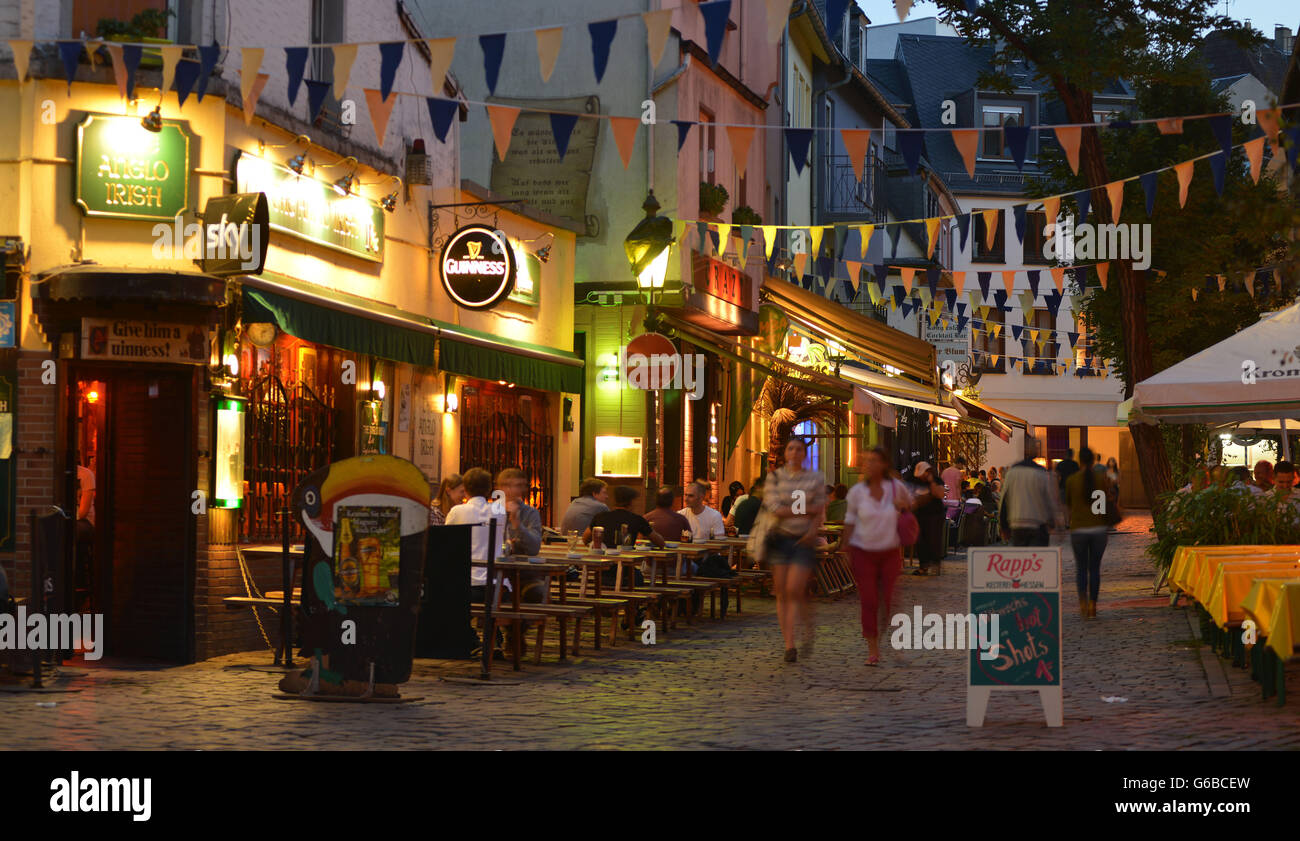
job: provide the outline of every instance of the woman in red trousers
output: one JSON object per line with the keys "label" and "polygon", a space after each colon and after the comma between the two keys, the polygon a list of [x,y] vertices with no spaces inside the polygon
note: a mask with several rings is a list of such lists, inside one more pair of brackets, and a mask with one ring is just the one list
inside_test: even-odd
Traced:
{"label": "woman in red trousers", "polygon": [[[878,666],[880,661],[879,636],[881,620],[889,621],[894,583],[902,570],[902,552],[898,532],[898,512],[911,508],[912,494],[893,471],[887,452],[880,446],[864,452],[862,466],[862,480],[848,492],[844,531],[839,545],[847,547],[861,602],[862,633],[868,644],[869,653],[868,666]],[[878,610],[883,604],[883,616]]]}

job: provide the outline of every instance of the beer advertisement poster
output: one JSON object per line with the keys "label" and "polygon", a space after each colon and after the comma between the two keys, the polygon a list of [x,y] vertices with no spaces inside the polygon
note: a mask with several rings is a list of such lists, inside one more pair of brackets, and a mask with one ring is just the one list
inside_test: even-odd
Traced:
{"label": "beer advertisement poster", "polygon": [[398,605],[401,508],[385,506],[340,506],[337,511],[334,532],[335,598],[343,602]]}

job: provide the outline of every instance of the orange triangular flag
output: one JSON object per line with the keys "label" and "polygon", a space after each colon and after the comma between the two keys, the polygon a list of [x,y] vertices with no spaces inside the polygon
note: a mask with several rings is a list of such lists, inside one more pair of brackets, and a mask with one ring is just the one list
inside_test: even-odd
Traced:
{"label": "orange triangular flag", "polygon": [[963,293],[966,275],[966,271],[954,271],[951,273],[953,285],[959,298]]}
{"label": "orange triangular flag", "polygon": [[979,130],[973,129],[955,130],[950,132],[954,144],[961,155],[969,175],[973,180],[975,173],[976,157],[978,148]]}
{"label": "orange triangular flag", "polygon": [[1278,142],[1280,109],[1263,109],[1256,112],[1258,123],[1273,150],[1274,155],[1279,154]]}
{"label": "orange triangular flag", "polygon": [[672,15],[675,10],[674,7],[657,11],[641,13],[647,32],[647,47],[652,66],[656,67],[661,62],[670,28]]}
{"label": "orange triangular flag", "polygon": [[1095,263],[1095,268],[1101,285],[1103,290],[1107,289],[1108,280],[1109,262]]}
{"label": "orange triangular flag", "polygon": [[859,283],[859,276],[861,268],[861,263],[854,261],[845,261],[848,270],[849,280],[856,293]]}
{"label": "orange triangular flag", "polygon": [[1254,183],[1258,183],[1261,168],[1263,149],[1266,137],[1262,136],[1253,140],[1247,142],[1243,145],[1250,164],[1250,173]]}
{"label": "orange triangular flag", "polygon": [[246,47],[241,49],[241,63],[240,67],[241,89],[241,98],[246,101],[249,97],[251,87],[259,73],[265,51],[264,48],[256,48]]}
{"label": "orange triangular flag", "polygon": [[1253,297],[1254,293],[1254,286],[1256,275],[1256,271],[1254,270],[1249,271],[1244,279],[1245,285],[1250,296]]}
{"label": "orange triangular flag", "polygon": [[1216,278],[1219,292],[1223,292],[1225,288],[1227,279],[1227,275],[1217,275]]}
{"label": "orange triangular flag", "polygon": [[640,124],[639,118],[631,117],[609,117],[609,124],[625,169],[628,168],[635,143],[636,133]]}
{"label": "orange triangular flag", "polygon": [[254,115],[256,105],[261,93],[269,79],[269,74],[265,73],[258,73],[249,89],[248,94],[244,99],[243,104],[243,112],[245,125],[249,125]]}
{"label": "orange triangular flag", "polygon": [[1188,194],[1188,189],[1192,179],[1194,161],[1185,161],[1174,166],[1179,184],[1179,195],[1180,207],[1185,206]]}
{"label": "orange triangular flag", "polygon": [[15,65],[17,73],[17,80],[20,82],[24,81],[27,75],[31,54],[34,44],[32,40],[10,40],[9,44],[13,52]]}
{"label": "orange triangular flag", "polygon": [[337,44],[332,48],[333,54],[333,79],[332,83],[334,100],[339,100],[343,99],[357,53],[358,44]]}
{"label": "orange triangular flag", "polygon": [[1167,135],[1182,134],[1183,130],[1183,118],[1169,118],[1157,120],[1157,128],[1160,134]]}
{"label": "orange triangular flag", "polygon": [[804,275],[804,270],[808,257],[807,253],[795,253],[793,261],[794,263],[796,279],[802,279]]}
{"label": "orange triangular flag", "polygon": [[981,211],[984,222],[985,230],[985,245],[987,251],[993,251],[1000,223],[1000,211],[996,208]]}
{"label": "orange triangular flag", "polygon": [[363,89],[372,123],[379,148],[383,148],[387,125],[393,108],[398,98],[390,95],[387,101],[383,99],[381,91],[373,89]]}
{"label": "orange triangular flag", "polygon": [[937,235],[941,220],[937,217],[935,218],[926,218],[925,224],[927,235],[927,257],[932,259],[937,242]]}
{"label": "orange triangular flag", "polygon": [[430,53],[430,74],[433,96],[438,97],[444,96],[445,78],[453,60],[456,43],[456,37],[425,39],[425,43]]}
{"label": "orange triangular flag", "polygon": [[1055,128],[1056,137],[1066,154],[1068,162],[1074,174],[1078,175],[1079,159],[1079,153],[1081,138],[1081,126],[1060,126]]}
{"label": "orange triangular flag", "polygon": [[1013,294],[1015,284],[1016,270],[1002,270],[1001,274],[1003,278],[1004,286],[1008,295],[1009,296]]}
{"label": "orange triangular flag", "polygon": [[869,146],[871,129],[841,129],[843,143],[848,154],[856,178],[859,182],[863,181],[866,152]]}
{"label": "orange triangular flag", "polygon": [[755,131],[754,126],[728,126],[726,130],[733,154],[738,178],[743,178],[746,172],[749,151]]}
{"label": "orange triangular flag", "polygon": [[1125,182],[1121,180],[1107,184],[1106,189],[1112,217],[1111,222],[1115,224],[1119,224],[1123,200]]}
{"label": "orange triangular flag", "polygon": [[513,127],[521,109],[513,107],[497,105],[485,105],[487,110],[499,159],[503,161],[511,143]]}
{"label": "orange triangular flag", "polygon": [[1045,230],[1044,235],[1049,238],[1054,230],[1059,211],[1061,196],[1055,196],[1043,199],[1045,222]]}
{"label": "orange triangular flag", "polygon": [[1192,288],[1191,293],[1193,299],[1195,302],[1198,298],[1198,294],[1199,290],[1196,288]]}
{"label": "orange triangular flag", "polygon": [[911,293],[915,272],[915,268],[900,267],[900,274],[902,278],[906,294],[910,295]]}
{"label": "orange triangular flag", "polygon": [[186,47],[178,45],[169,45],[160,47],[163,65],[162,74],[163,83],[161,88],[165,92],[171,90],[176,67]]}
{"label": "orange triangular flag", "polygon": [[1065,269],[1064,267],[1053,267],[1049,269],[1058,293],[1063,293],[1063,284]]}
{"label": "orange triangular flag", "polygon": [[109,53],[115,79],[121,97],[125,99],[127,92],[127,84],[126,71],[123,58],[122,46],[119,44],[106,44],[105,47]]}
{"label": "orange triangular flag", "polygon": [[539,63],[539,70],[543,83],[548,82],[555,68],[556,60],[562,44],[563,36],[563,27],[553,27],[535,31]]}

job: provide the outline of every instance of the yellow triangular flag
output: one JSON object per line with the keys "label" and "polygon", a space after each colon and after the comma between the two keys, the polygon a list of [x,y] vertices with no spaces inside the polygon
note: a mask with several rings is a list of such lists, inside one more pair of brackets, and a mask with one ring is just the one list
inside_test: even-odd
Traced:
{"label": "yellow triangular flag", "polygon": [[521,109],[513,107],[497,105],[486,105],[499,160],[504,161],[506,155],[511,142],[513,128]]}
{"label": "yellow triangular flag", "polygon": [[910,295],[912,288],[915,271],[915,268],[900,267],[900,272],[906,294]]}
{"label": "yellow triangular flag", "polygon": [[648,52],[653,67],[657,67],[662,59],[671,23],[673,8],[658,11],[642,13],[642,17],[646,27]]}
{"label": "yellow triangular flag", "polygon": [[878,287],[878,284],[874,282],[868,282],[867,287],[870,298],[873,305],[878,305],[881,299],[882,294]]}
{"label": "yellow triangular flag", "polygon": [[269,74],[265,73],[258,73],[249,90],[248,95],[244,97],[243,104],[243,115],[245,124],[250,125],[255,112],[256,105],[261,93],[269,79]]}
{"label": "yellow triangular flag", "polygon": [[548,82],[555,68],[556,60],[562,44],[563,36],[563,27],[554,27],[552,28],[539,29],[535,31],[541,79],[544,83]]}
{"label": "yellow triangular flag", "polygon": [[374,89],[363,89],[363,91],[379,148],[383,148],[387,125],[393,108],[398,98],[390,95],[387,101],[383,99],[381,91]]}
{"label": "yellow triangular flag", "polygon": [[1188,189],[1192,179],[1194,162],[1189,160],[1175,165],[1174,167],[1179,184],[1179,195],[1180,207],[1185,206],[1188,194]]}
{"label": "yellow triangular flag", "polygon": [[726,131],[732,150],[738,178],[744,178],[746,171],[749,151],[755,131],[754,126],[727,126]]}
{"label": "yellow triangular flag", "polygon": [[1074,174],[1078,175],[1079,159],[1079,153],[1081,138],[1081,126],[1057,126],[1055,130],[1056,137],[1066,154],[1069,165]]}
{"label": "yellow triangular flag", "polygon": [[718,257],[724,257],[728,250],[730,239],[731,225],[726,223],[718,223],[716,226],[719,237],[719,246]]}
{"label": "yellow triangular flag", "polygon": [[765,257],[770,261],[773,254],[776,241],[776,227],[770,225],[760,226],[765,244]]}
{"label": "yellow triangular flag", "polygon": [[30,61],[30,57],[34,44],[32,40],[15,40],[8,41],[13,53],[18,82],[22,82],[27,76]]}
{"label": "yellow triangular flag", "polygon": [[858,226],[861,241],[860,246],[862,256],[865,258],[872,234],[876,224],[866,224]]}
{"label": "yellow triangular flag", "polygon": [[927,257],[932,259],[937,242],[937,235],[941,220],[937,217],[935,218],[926,218],[925,224],[927,235]]}
{"label": "yellow triangular flag", "polygon": [[1111,222],[1115,224],[1119,224],[1124,195],[1124,190],[1125,182],[1121,180],[1110,183],[1106,185],[1106,189],[1112,217]]}
{"label": "yellow triangular flag", "polygon": [[993,251],[999,229],[1000,221],[1000,211],[996,208],[981,211],[985,229],[985,245],[987,251]]}
{"label": "yellow triangular flag", "polygon": [[336,101],[343,99],[357,51],[357,44],[337,44],[332,47],[333,55],[333,95]]}
{"label": "yellow triangular flag", "polygon": [[811,241],[811,255],[815,258],[820,256],[820,247],[823,239],[824,227],[816,226],[809,229]]}
{"label": "yellow triangular flag", "polygon": [[841,129],[842,140],[851,163],[857,181],[862,182],[864,175],[864,167],[866,154],[870,141],[871,129]]}
{"label": "yellow triangular flag", "polygon": [[769,44],[775,44],[779,42],[786,26],[794,0],[766,0],[767,39]]}
{"label": "yellow triangular flag", "polygon": [[966,271],[955,271],[951,272],[953,285],[958,297],[962,296],[966,277]]}
{"label": "yellow triangular flag", "polygon": [[979,137],[979,130],[973,129],[966,129],[962,130],[954,130],[950,133],[953,142],[964,162],[969,175],[973,180],[975,173],[975,168]]}
{"label": "yellow triangular flag", "polygon": [[445,78],[453,59],[456,43],[456,37],[425,39],[425,43],[430,53],[430,72],[432,87],[432,95],[436,97],[445,96]]}
{"label": "yellow triangular flag", "polygon": [[1257,184],[1260,176],[1263,151],[1264,145],[1266,138],[1262,136],[1244,144],[1244,148],[1250,164],[1250,172],[1253,182]]}
{"label": "yellow triangular flag", "polygon": [[127,84],[126,71],[123,59],[122,48],[121,44],[107,44],[105,47],[109,53],[116,83],[119,89],[119,94],[121,98],[125,99],[127,92]]}
{"label": "yellow triangular flag", "polygon": [[259,73],[265,52],[264,48],[244,47],[241,51],[241,63],[240,67],[241,81],[241,97],[244,101],[248,100],[253,86]]}
{"label": "yellow triangular flag", "polygon": [[160,47],[163,62],[162,79],[162,90],[164,94],[172,89],[176,65],[181,57],[185,47],[178,45],[170,45]]}
{"label": "yellow triangular flag", "polygon": [[634,149],[636,134],[641,122],[636,117],[609,117],[609,124],[625,169],[629,167],[632,153]]}

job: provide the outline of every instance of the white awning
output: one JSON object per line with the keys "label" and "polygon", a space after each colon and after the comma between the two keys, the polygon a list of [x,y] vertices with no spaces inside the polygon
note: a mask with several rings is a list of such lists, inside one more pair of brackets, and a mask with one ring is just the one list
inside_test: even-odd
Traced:
{"label": "white awning", "polygon": [[853,410],[854,414],[868,415],[877,425],[893,429],[897,429],[897,418],[895,409],[886,401],[878,398],[866,389],[854,386]]}

